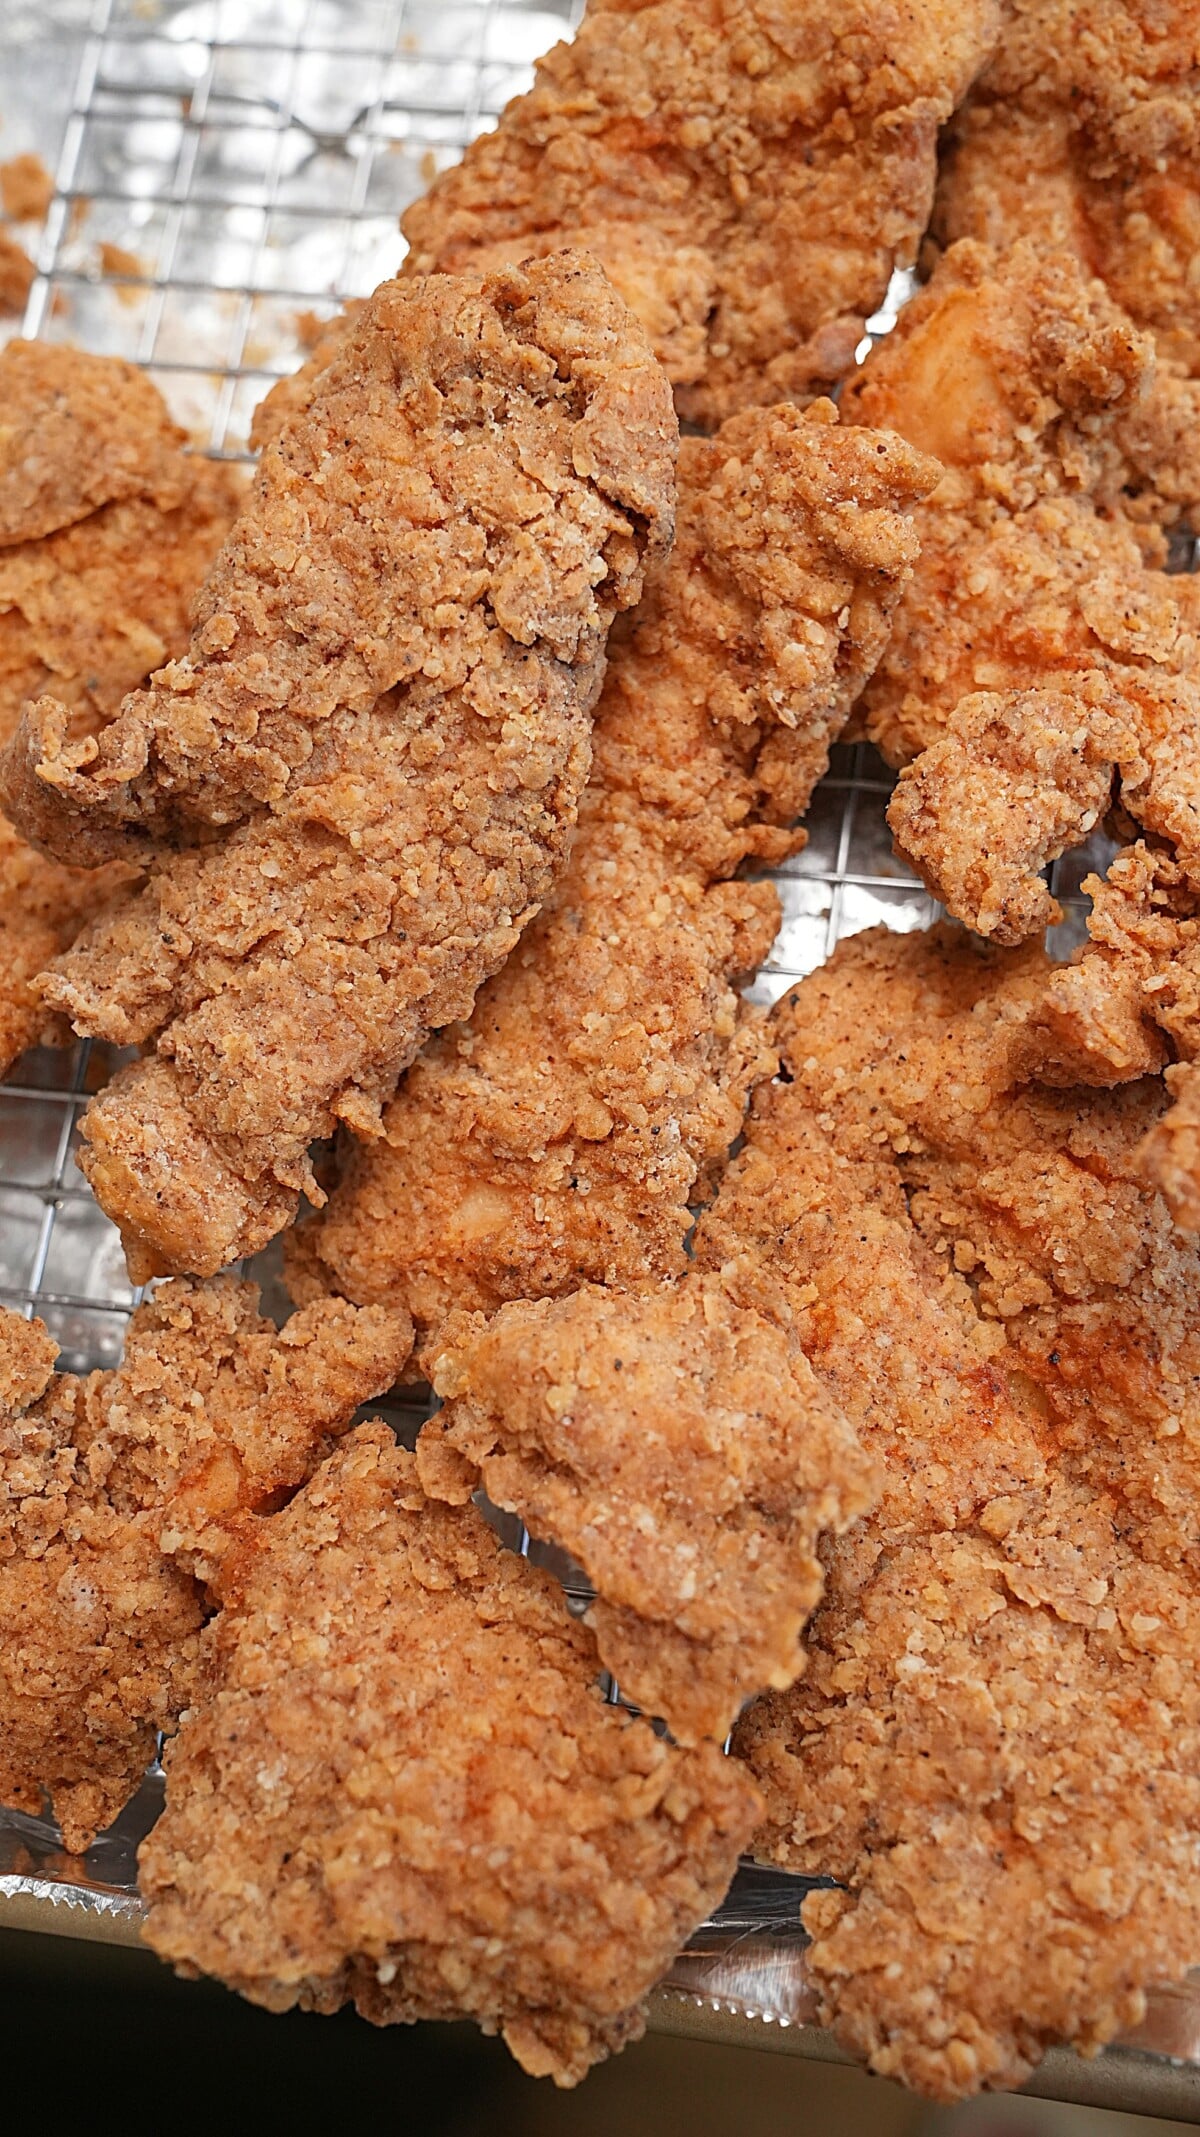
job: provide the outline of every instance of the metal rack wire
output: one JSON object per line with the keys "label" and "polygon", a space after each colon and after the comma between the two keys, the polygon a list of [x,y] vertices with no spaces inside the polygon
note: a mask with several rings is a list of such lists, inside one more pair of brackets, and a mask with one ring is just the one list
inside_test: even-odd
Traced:
{"label": "metal rack wire", "polygon": [[[213,455],[244,458],[250,414],[272,382],[301,362],[312,324],[393,272],[402,258],[398,214],[529,81],[532,60],[577,21],[584,0],[48,0],[10,0],[0,19],[2,152],[36,147],[55,170],[55,193],[35,254],[38,269],[22,330],[132,359],[145,367],[179,419]],[[74,1371],[116,1362],[136,1295],[127,1281],[118,1235],[97,1208],[73,1160],[79,1112],[114,1064],[110,1050],[88,1045],[27,1055],[0,1093],[0,1301],[45,1318]],[[933,918],[933,901],[893,853],[884,814],[891,779],[870,750],[840,748],[810,812],[808,847],[775,875],[785,919],[753,997],[769,1002],[824,960],[839,939],[879,921],[907,932]],[[137,1841],[157,1809],[155,1779],[83,1864],[60,1853],[52,1827],[0,1813],[0,1911],[4,1920],[63,1926],[120,1938],[134,1933]],[[1081,876],[1102,857],[1094,849],[1061,865],[1055,887],[1068,912],[1067,937],[1079,926]],[[828,2042],[805,2030],[793,2036],[805,2052],[829,2054]],[[419,1403],[393,1414],[412,1430],[426,1412]],[[270,1260],[264,1270],[269,1303],[276,1280]],[[1137,2104],[1128,2087],[1102,2096]]]}

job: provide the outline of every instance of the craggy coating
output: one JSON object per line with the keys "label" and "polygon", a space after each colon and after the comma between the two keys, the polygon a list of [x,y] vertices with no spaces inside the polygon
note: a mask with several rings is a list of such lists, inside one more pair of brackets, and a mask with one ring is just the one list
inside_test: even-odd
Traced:
{"label": "craggy coating", "polygon": [[1086,877],[1081,889],[1092,900],[1086,944],[1071,963],[1051,971],[1029,1038],[1029,1069],[1043,1082],[1112,1086],[1160,1070],[1175,1046],[1187,1059],[1200,1052],[1200,930],[1195,897],[1169,853],[1140,841],[1116,855],[1104,879]]}
{"label": "craggy coating", "polygon": [[1147,1132],[1138,1154],[1145,1177],[1160,1189],[1178,1227],[1189,1232],[1200,1230],[1200,1146],[1196,1134],[1196,1063],[1200,1058],[1200,898],[1168,850],[1140,841],[1117,854],[1103,880],[1090,875],[1081,886],[1093,903],[1087,920],[1088,940],[1070,964],[1052,971],[1030,1028],[1026,1056],[1028,1070],[1042,1081],[1111,1087],[1165,1068],[1165,1082],[1177,1105]]}
{"label": "craggy coating", "polygon": [[644,2029],[641,1999],[725,1890],[762,1802],[746,1775],[711,1745],[684,1752],[600,1696],[593,1640],[566,1612],[555,1581],[500,1545],[472,1506],[452,1511],[424,1499],[411,1457],[377,1423],[357,1429],[236,1565],[231,1599],[203,1637],[200,1689],[167,1760],[166,1810],[140,1853],[140,1887],[150,1905],[145,1941],[184,1973],[211,1972],[267,2008],[333,2010],[350,2001],[375,2024],[469,2016],[502,2036],[524,2069],[568,2085]]}
{"label": "craggy coating", "polygon": [[[116,712],[128,691],[187,643],[195,594],[234,518],[244,487],[234,470],[179,452],[176,503],[164,508],[147,494],[111,502],[79,519],[0,547],[0,739],[8,741],[26,701],[50,689],[67,711],[76,732],[92,732]],[[35,517],[44,527],[45,509]]]}
{"label": "craggy coating", "polygon": [[518,1512],[534,1534],[566,1548],[599,1592],[588,1614],[601,1657],[627,1695],[687,1743],[725,1737],[745,1699],[768,1685],[787,1686],[804,1665],[799,1636],[824,1587],[815,1545],[823,1533],[842,1530],[872,1502],[875,1478],[840,1410],[826,1397],[781,1320],[734,1304],[716,1273],[631,1297],[587,1287],[568,1298],[508,1305],[488,1324],[451,1322],[434,1373],[435,1390],[447,1400],[417,1441],[417,1467],[427,1491],[460,1504],[481,1484],[495,1504]]}
{"label": "craggy coating", "polygon": [[594,765],[570,862],[561,883],[501,973],[481,992],[469,1023],[448,1029],[421,1055],[385,1113],[383,1140],[350,1148],[326,1211],[295,1235],[289,1275],[297,1296],[326,1285],[357,1299],[404,1299],[431,1354],[451,1307],[491,1311],[508,1299],[562,1294],[587,1281],[621,1285],[680,1271],[691,1202],[706,1195],[740,1125],[748,1085],[770,1070],[759,1021],[736,999],[736,976],[762,962],[777,925],[777,900],[768,885],[726,881],[745,859],[770,864],[802,844],[801,817],[844,719],[878,658],[915,547],[905,510],[932,486],[935,468],[889,435],[840,427],[828,402],[802,412],[786,407],[733,417],[713,440],[684,439],[680,452],[677,544],[628,628],[617,627],[597,719]]}
{"label": "craggy coating", "polygon": [[553,677],[584,697],[598,689],[607,625],[640,596],[644,559],[670,544],[677,437],[664,384],[636,324],[587,256],[560,255],[519,272],[380,285],[264,450],[247,503],[199,593],[191,651],[128,700],[99,740],[73,747],[52,700],[31,708],[9,762],[30,761],[47,788],[45,813],[30,828],[50,847],[86,839],[97,854],[143,848],[149,834],[239,823],[264,805],[285,807],[341,719],[363,717],[393,688],[429,719],[451,693],[483,716],[514,721]]}
{"label": "craggy coating", "polygon": [[1153,346],[1071,259],[1022,244],[1002,259],[968,242],[950,251],[844,397],[851,419],[888,425],[940,459],[947,473],[917,519],[922,553],[864,704],[865,729],[892,763],[906,766],[888,814],[899,847],[958,918],[1005,944],[1042,929],[1058,912],[1039,878],[1046,863],[1084,838],[1107,808],[1116,771],[1125,808],[1145,829],[1173,842],[1182,866],[1200,886],[1196,769],[1200,748],[1195,591],[1188,581],[1164,574],[1158,530],[1138,526],[1127,511],[1137,479],[1124,426],[1154,381]]}
{"label": "craggy coating", "polygon": [[955,10],[924,0],[838,0],[821,10],[784,0],[593,0],[574,42],[557,46],[539,63],[534,84],[401,219],[411,248],[404,272],[493,267],[577,243],[595,253],[645,327],[674,387],[679,414],[709,429],[742,405],[818,395],[847,373],[866,318],[879,306],[894,266],[911,264],[933,203],[937,132],[994,46],[1000,19],[994,0],[967,0]]}
{"label": "craggy coating", "polygon": [[[43,367],[41,345],[20,343],[0,353],[0,382],[16,420],[7,443],[0,445],[0,494],[7,481],[7,543],[0,547],[0,742],[13,734],[24,702],[52,685],[78,733],[92,732],[116,711],[124,695],[187,642],[192,598],[234,516],[242,484],[234,472],[182,453],[158,396],[141,380],[131,389],[127,366],[105,359],[82,359],[83,385],[56,359]],[[0,818],[0,1071],[30,1045],[70,1036],[64,1020],[50,1013],[30,983],[131,876],[125,863],[90,871],[53,861],[36,851]],[[85,477],[101,499],[106,485],[120,493],[78,518]],[[58,466],[41,456],[59,447],[65,456]],[[123,494],[139,478],[146,486],[143,494]],[[135,447],[143,452],[141,471],[130,456]]]}
{"label": "craggy coating", "polygon": [[1163,1077],[1173,1102],[1169,1110],[1148,1128],[1138,1147],[1137,1156],[1142,1177],[1160,1192],[1179,1231],[1194,1234],[1200,1231],[1200,1067],[1193,1061],[1166,1067]]}
{"label": "craggy coating", "polygon": [[154,1751],[156,1730],[172,1728],[191,1695],[206,1601],[200,1577],[212,1577],[246,1518],[304,1480],[361,1402],[391,1386],[407,1358],[412,1328],[402,1314],[322,1302],[297,1314],[281,1332],[258,1315],[256,1287],[224,1279],[210,1285],[170,1284],[134,1312],[121,1367],[83,1377],[53,1374],[56,1345],[41,1323],[0,1312],[0,1800],[37,1813],[49,1793],[68,1849],[82,1852],[134,1791]]}
{"label": "craggy coating", "polygon": [[1046,982],[1041,948],[1006,957],[945,928],[924,936],[859,935],[781,1006],[778,1028],[789,1079],[761,1092],[742,1153],[697,1233],[697,1258],[748,1299],[785,1279],[797,1307],[797,1333],[819,1378],[884,1470],[877,1509],[824,1551],[828,1590],[808,1630],[809,1669],[794,1689],[751,1707],[734,1740],[769,1797],[756,1852],[839,1885],[806,1900],[807,1966],[838,2037],[879,2071],[943,2098],[1018,2083],[1053,2039],[1092,2049],[1138,2020],[1147,1984],[1182,1977],[1200,1949],[1200,1718],[1197,1487],[1200,1263],[1140,1176],[1137,1145],[1165,1102],[1155,1077],[1109,1092],[1012,1088],[1028,1019]]}
{"label": "craggy coating", "polygon": [[57,344],[15,340],[0,350],[0,547],[51,534],[122,498],[148,498],[166,512],[181,503],[189,485],[189,465],[179,449],[185,435],[170,419],[160,394],[143,372],[130,363]]}
{"label": "craggy coating", "polygon": [[561,1294],[588,1280],[618,1283],[680,1267],[698,1179],[719,1167],[740,1126],[748,1090],[774,1066],[760,1015],[739,998],[736,981],[763,961],[780,924],[777,895],[768,883],[706,883],[704,878],[618,821],[597,825],[599,794],[592,788],[567,874],[550,905],[479,998],[469,1024],[454,1026],[421,1054],[383,1115],[383,1140],[343,1147],[340,1176],[325,1210],[288,1236],[288,1286],[297,1299],[332,1289],[354,1298],[409,1300],[427,1358],[455,1305],[491,1312],[506,1299]]}
{"label": "craggy coating", "polygon": [[0,815],[0,1075],[26,1050],[38,1044],[68,1044],[71,1032],[63,1019],[50,1013],[32,983],[53,956],[64,950],[104,901],[129,880],[130,869],[117,862],[102,870],[74,869],[49,860],[26,843]]}
{"label": "craggy coating", "polygon": [[278,379],[254,410],[249,432],[249,444],[254,451],[261,452],[278,437],[283,428],[307,407],[316,381],[341,348],[350,330],[361,315],[365,300],[350,299],[341,311],[328,320],[317,323],[315,337],[305,344],[310,352],[297,370]]}
{"label": "craggy coating", "polygon": [[1168,496],[1193,513],[1200,498],[1200,464],[1195,435],[1200,408],[1200,303],[1193,264],[1200,247],[1200,8],[1188,0],[1044,0],[1017,0],[1008,15],[999,50],[952,124],[937,195],[934,230],[946,244],[968,236],[1001,248],[1027,236],[1047,249],[1073,252],[1086,272],[1100,277],[1137,326],[1151,332],[1172,379],[1165,391],[1185,415],[1178,458],[1161,469]]}
{"label": "craggy coating", "polygon": [[116,789],[78,772],[100,815],[155,792],[214,814],[244,815],[257,782],[271,801],[221,836],[155,858],[145,888],[120,900],[43,981],[43,995],[81,1030],[157,1050],[121,1073],[85,1115],[82,1165],[103,1207],[121,1226],[133,1270],[212,1272],[281,1230],[312,1180],[307,1147],[341,1121],[377,1133],[381,1105],[430,1030],[469,1014],[478,985],[501,965],[561,870],[589,761],[590,722],[611,618],[639,596],[642,569],[670,540],[676,434],[667,388],[636,326],[592,264],[565,256],[487,279],[383,286],[294,419],[266,449],[257,485],[202,594],[192,657],[164,671],[99,739],[98,752],[143,753],[143,769]]}

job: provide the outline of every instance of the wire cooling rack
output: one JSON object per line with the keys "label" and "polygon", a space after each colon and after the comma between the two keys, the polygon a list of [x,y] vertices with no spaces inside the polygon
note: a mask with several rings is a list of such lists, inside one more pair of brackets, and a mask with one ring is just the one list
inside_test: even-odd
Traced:
{"label": "wire cooling rack", "polygon": [[[197,442],[217,457],[245,458],[251,413],[273,381],[299,365],[316,323],[396,270],[404,253],[397,216],[530,79],[533,60],[579,19],[579,0],[53,0],[0,0],[0,158],[33,148],[53,171],[56,191],[43,227],[25,231],[38,271],[20,330],[140,363]],[[71,1371],[114,1364],[137,1293],[129,1286],[118,1236],[97,1207],[74,1161],[78,1115],[115,1063],[107,1048],[31,1052],[0,1089],[0,1301],[45,1318]],[[808,847],[776,874],[784,924],[751,994],[768,1003],[822,962],[839,939],[878,922],[905,931],[928,925],[936,907],[893,851],[884,813],[891,777],[869,749],[840,748],[810,810]],[[693,1941],[655,2010],[660,2026],[830,2057],[831,2041],[811,2027],[799,1961],[796,1880],[747,1870],[726,1907]],[[83,1861],[64,1855],[46,1822],[0,1811],[0,1922],[129,1942],[137,1936],[136,1846],[159,1808],[158,1773]],[[1036,2088],[1062,2097],[1200,2117],[1195,2075],[1157,2057],[1117,2050],[1088,2067],[1060,2052],[1047,2059]],[[1200,2059],[1200,2012],[1186,1991],[1158,2000],[1150,2039],[1185,2059]],[[1097,846],[1058,865],[1054,887],[1066,911],[1062,947],[1080,930],[1082,875],[1107,857]],[[251,1265],[269,1306],[286,1310],[272,1254]],[[871,330],[885,333],[905,290],[900,277]],[[411,1432],[425,1412],[419,1402],[389,1413]],[[753,2013],[789,2024],[764,2029]]]}

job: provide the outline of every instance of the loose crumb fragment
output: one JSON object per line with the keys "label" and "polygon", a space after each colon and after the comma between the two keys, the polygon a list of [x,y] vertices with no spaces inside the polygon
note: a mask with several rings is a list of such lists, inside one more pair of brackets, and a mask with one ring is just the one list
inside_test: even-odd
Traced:
{"label": "loose crumb fragment", "polygon": [[0,205],[6,218],[12,221],[40,221],[44,219],[54,195],[55,181],[37,153],[25,152],[0,163]]}
{"label": "loose crumb fragment", "polygon": [[22,315],[31,288],[36,276],[36,268],[21,244],[6,230],[0,228],[0,316],[16,317]]}

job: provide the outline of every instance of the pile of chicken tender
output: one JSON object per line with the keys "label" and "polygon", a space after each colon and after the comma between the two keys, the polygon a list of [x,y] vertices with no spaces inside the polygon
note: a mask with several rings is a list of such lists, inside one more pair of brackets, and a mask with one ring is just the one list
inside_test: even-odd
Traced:
{"label": "pile of chicken tender", "polygon": [[[42,1322],[0,1314],[0,1797],[84,1852],[131,1798],[165,1734],[165,1807],[139,1854],[145,1942],[184,1975],[212,1974],[270,2010],[356,2008],[376,2024],[470,2016],[532,2072],[568,2086],[644,2030],[647,1996],[748,1857],[801,1874],[806,1977],[837,2040],[868,2068],[940,2100],[1019,2084],[1054,2042],[1094,2054],[1200,1960],[1200,587],[1180,566],[1200,516],[1200,3],[1161,0],[592,0],[578,34],[406,215],[403,271],[339,317],[256,413],[251,476],[196,453],[135,367],[57,344],[13,340],[0,357],[0,1064],[78,1033],[133,1052],[85,1109],[79,1162],[145,1294],[114,1370],[66,1374]],[[803,849],[807,808],[839,739],[869,740],[894,770],[893,840],[948,916],[926,931],[857,933],[771,1010],[746,996],[781,922],[769,871]],[[1069,961],[1051,959],[1049,867],[1103,828],[1116,848]],[[363,1406],[422,1379],[438,1400],[412,1447]],[[277,1327],[240,1265],[279,1237],[294,1314]],[[918,289],[876,346],[864,332],[896,270],[918,268]],[[510,1551],[480,1506],[514,1515],[546,1553]],[[592,1598],[581,1612],[538,1559],[566,1554]]]}

